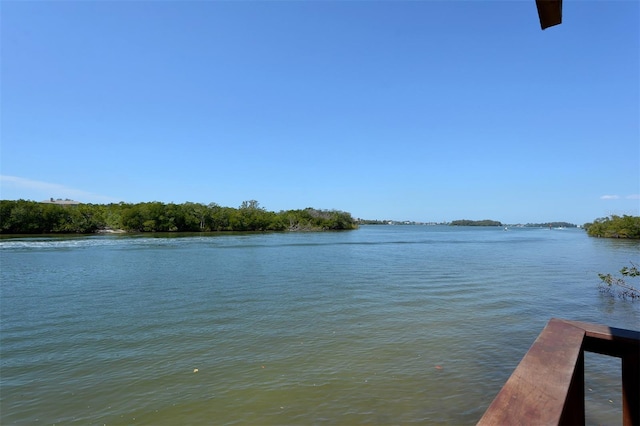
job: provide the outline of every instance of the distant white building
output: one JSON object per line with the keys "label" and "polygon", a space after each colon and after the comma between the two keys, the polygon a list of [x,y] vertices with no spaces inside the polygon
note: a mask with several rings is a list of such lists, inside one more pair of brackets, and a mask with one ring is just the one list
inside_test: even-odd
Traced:
{"label": "distant white building", "polygon": [[51,204],[64,205],[77,205],[81,204],[80,202],[68,199],[64,199],[64,200],[59,198],[57,199],[51,198],[48,200],[41,201],[41,203]]}

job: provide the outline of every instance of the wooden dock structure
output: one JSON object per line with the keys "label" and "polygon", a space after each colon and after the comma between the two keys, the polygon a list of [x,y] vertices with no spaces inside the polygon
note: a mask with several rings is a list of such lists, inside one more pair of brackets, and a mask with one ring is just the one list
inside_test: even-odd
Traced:
{"label": "wooden dock structure", "polygon": [[602,325],[558,319],[550,320],[479,421],[477,425],[585,425],[584,376],[584,351],[621,358],[622,380],[622,418],[624,426],[640,425],[640,332],[609,327]]}

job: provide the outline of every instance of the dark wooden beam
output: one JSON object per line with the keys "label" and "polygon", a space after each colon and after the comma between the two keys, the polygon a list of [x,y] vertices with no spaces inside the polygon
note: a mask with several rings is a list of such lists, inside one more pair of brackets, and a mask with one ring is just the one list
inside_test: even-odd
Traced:
{"label": "dark wooden beam", "polygon": [[536,4],[539,16],[540,24],[543,30],[552,26],[559,25],[562,21],[562,0],[536,0]]}

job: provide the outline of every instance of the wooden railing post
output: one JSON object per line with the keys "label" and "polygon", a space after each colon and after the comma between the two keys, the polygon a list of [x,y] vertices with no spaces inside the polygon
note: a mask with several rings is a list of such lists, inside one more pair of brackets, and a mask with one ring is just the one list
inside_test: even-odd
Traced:
{"label": "wooden railing post", "polygon": [[640,425],[640,331],[628,330],[581,322],[564,320],[568,323],[584,329],[586,333],[584,345],[584,350],[605,355],[621,358],[622,364],[622,410],[624,426]]}
{"label": "wooden railing post", "polygon": [[584,351],[582,350],[579,355],[575,365],[574,373],[569,389],[566,402],[565,403],[559,423],[561,425],[585,425],[585,419],[584,368]]}
{"label": "wooden railing post", "polygon": [[640,353],[627,352],[622,357],[622,378],[623,420],[623,425],[626,426],[640,425]]}

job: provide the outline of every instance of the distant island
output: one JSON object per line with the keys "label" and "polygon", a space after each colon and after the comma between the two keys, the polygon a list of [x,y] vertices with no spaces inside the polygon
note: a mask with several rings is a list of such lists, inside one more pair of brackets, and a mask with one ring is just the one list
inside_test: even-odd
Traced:
{"label": "distant island", "polygon": [[22,200],[0,200],[0,234],[95,233],[128,232],[220,232],[231,231],[235,232],[256,231],[319,231],[356,229],[358,225],[350,213],[336,210],[321,210],[313,208],[275,212],[268,211],[260,206],[256,200],[245,201],[237,208],[223,207],[213,202],[207,205],[189,202],[180,204],[158,202],[97,204],[83,204],[69,200],[56,200],[52,199],[41,202]]}

